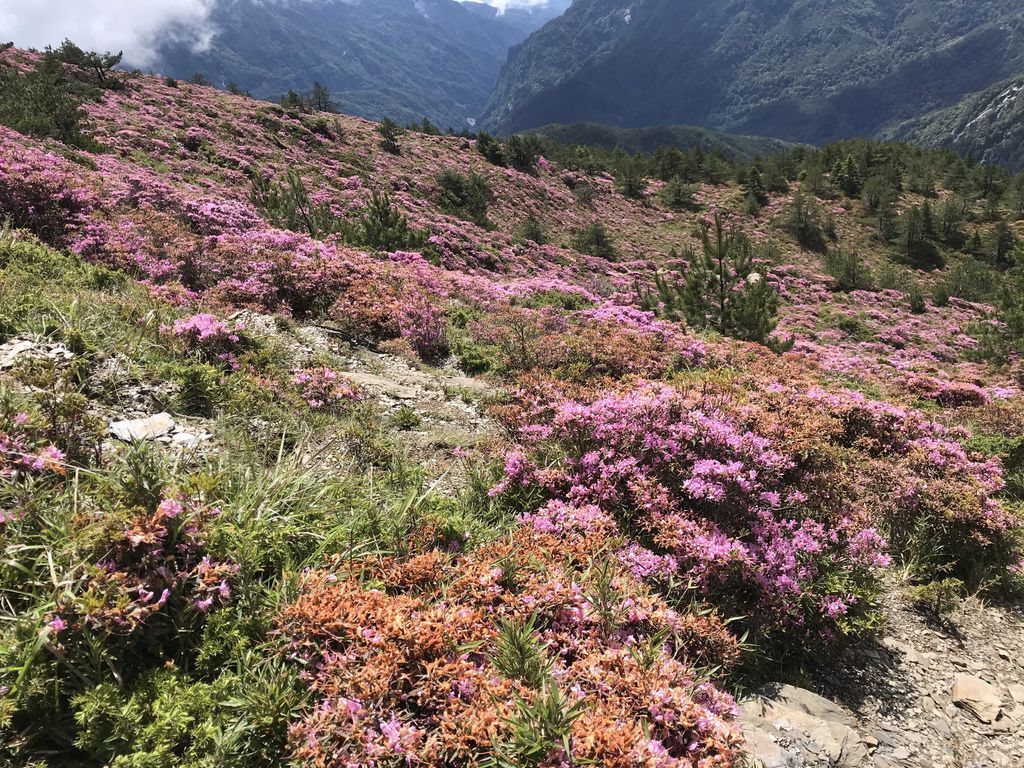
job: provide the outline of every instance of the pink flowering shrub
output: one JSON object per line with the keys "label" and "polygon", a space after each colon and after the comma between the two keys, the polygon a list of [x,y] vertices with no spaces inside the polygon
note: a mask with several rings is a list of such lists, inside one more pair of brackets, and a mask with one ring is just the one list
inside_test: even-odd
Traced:
{"label": "pink flowering shrub", "polygon": [[362,395],[358,387],[345,379],[343,375],[327,367],[301,369],[294,372],[291,379],[292,384],[299,390],[304,401],[314,410],[337,411],[360,399]]}
{"label": "pink flowering shrub", "polygon": [[9,217],[14,227],[27,229],[48,244],[63,245],[67,231],[78,224],[82,216],[98,206],[95,193],[76,179],[76,175],[68,162],[59,156],[39,149],[24,147],[17,140],[18,134],[0,126],[0,221]]}
{"label": "pink flowering shrub", "polygon": [[28,427],[30,418],[28,412],[19,412],[13,416],[8,426],[0,425],[0,479],[10,482],[26,476],[48,473],[64,474],[64,454],[54,445],[40,442]]}
{"label": "pink flowering shrub", "polygon": [[[548,700],[574,712],[562,739],[535,731],[541,761],[528,763],[549,768],[570,764],[633,768],[656,765],[672,768],[740,765],[740,736],[733,699],[694,672],[694,665],[735,665],[739,647],[716,615],[678,613],[626,569],[600,566],[602,554],[612,543],[615,523],[595,512],[581,510],[581,529],[553,534],[525,525],[508,540],[481,547],[462,557],[418,547],[409,559],[353,562],[350,574],[317,571],[307,575],[298,598],[283,611],[278,630],[292,657],[303,660],[307,681],[319,702],[290,727],[293,755],[300,763],[333,768],[411,764],[440,768],[453,764],[484,768],[497,753],[515,762],[515,734],[532,721],[523,719],[523,707]],[[531,620],[537,628],[536,641],[550,668],[549,681],[538,689],[494,660],[503,621],[516,626]],[[368,588],[366,577],[384,588]]]}
{"label": "pink flowering shrub", "polygon": [[136,516],[118,529],[114,520],[108,524],[108,539],[101,548],[102,558],[88,569],[79,591],[70,599],[62,598],[50,619],[60,642],[70,642],[79,631],[100,630],[131,642],[143,636],[172,640],[176,632],[232,597],[230,584],[238,566],[211,558],[206,552],[205,535],[208,524],[218,513],[216,509],[206,509],[191,499],[168,496],[162,499],[154,511]]}
{"label": "pink flowering shrub", "polygon": [[170,327],[165,326],[161,330],[172,337],[182,348],[187,353],[195,355],[205,362],[218,363],[234,369],[238,367],[236,353],[239,349],[241,340],[240,333],[245,327],[226,322],[208,313],[200,313],[176,320]]}
{"label": "pink flowering shrub", "polygon": [[26,411],[7,412],[6,403],[0,400],[0,533],[8,525],[23,518],[25,501],[23,491],[16,490],[23,484],[66,474],[65,453],[30,426],[30,415]]}
{"label": "pink flowering shrub", "polygon": [[817,404],[841,425],[835,441],[854,446],[867,458],[857,467],[860,474],[850,492],[851,499],[885,522],[894,553],[906,553],[915,541],[925,540],[923,565],[935,576],[948,571],[967,577],[975,569],[997,567],[1013,554],[1012,540],[1020,534],[1023,523],[998,496],[1004,485],[1003,468],[999,459],[972,456],[962,445],[969,436],[966,430],[948,427],[931,420],[918,411],[868,399],[862,394],[847,391],[835,393],[813,390],[807,394],[811,402]]}
{"label": "pink flowering shrub", "polygon": [[[828,638],[861,620],[872,605],[875,569],[888,564],[883,537],[843,511],[809,496],[807,486],[813,478],[799,456],[787,452],[784,446],[750,429],[741,415],[725,409],[719,398],[688,396],[666,385],[643,384],[624,392],[598,392],[586,399],[529,400],[518,430],[520,445],[508,454],[504,478],[493,493],[539,486],[552,499],[563,499],[575,509],[591,509],[615,519],[632,541],[618,556],[637,576],[665,584],[693,584],[702,596],[728,611],[746,616],[744,623],[765,638],[793,629]],[[550,507],[528,513],[522,521],[539,529],[564,532],[580,524],[577,517],[551,516]]]}
{"label": "pink flowering shrub", "polygon": [[448,355],[449,348],[444,311],[432,303],[425,296],[418,295],[402,303],[398,320],[401,336],[409,342],[413,350],[425,361],[436,362]]}

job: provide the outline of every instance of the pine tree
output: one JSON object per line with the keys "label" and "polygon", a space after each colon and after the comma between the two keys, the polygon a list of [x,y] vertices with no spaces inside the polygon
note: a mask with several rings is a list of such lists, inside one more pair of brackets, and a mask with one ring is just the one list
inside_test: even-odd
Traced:
{"label": "pine tree", "polygon": [[694,210],[699,208],[694,199],[697,189],[694,185],[685,183],[679,176],[675,176],[664,185],[659,194],[661,201],[670,208],[678,211],[690,209]]}
{"label": "pine tree", "polygon": [[625,196],[634,199],[642,199],[646,191],[648,184],[642,169],[641,161],[630,159],[623,163],[615,179],[616,188]]}
{"label": "pine tree", "polygon": [[401,127],[392,119],[385,117],[377,127],[377,132],[381,136],[380,147],[389,153],[397,155],[401,153],[401,149],[398,141],[403,132]]}
{"label": "pine tree", "polygon": [[320,112],[337,113],[338,109],[337,103],[333,100],[329,89],[318,81],[314,81],[310,102],[314,111]]}
{"label": "pine tree", "polygon": [[967,204],[965,200],[954,195],[947,198],[944,202],[941,210],[939,235],[943,241],[954,247],[959,248],[964,245],[965,237],[963,230],[963,225],[966,219]]}
{"label": "pine tree", "polygon": [[288,170],[284,184],[266,178],[257,172],[252,175],[250,199],[254,206],[269,223],[280,228],[309,234],[312,238],[321,238],[337,231],[340,225],[327,204],[313,204],[300,174],[294,170]]}
{"label": "pine tree", "polygon": [[124,55],[120,52],[116,54],[108,52],[102,53],[86,51],[66,38],[58,49],[46,48],[45,58],[51,58],[85,72],[95,77],[97,85],[102,88],[116,88],[121,86],[121,82],[111,73],[121,62]]}
{"label": "pine tree", "polygon": [[825,236],[821,226],[822,215],[820,207],[813,198],[808,197],[800,187],[796,192],[787,214],[786,227],[802,246],[807,249],[820,252],[826,250]]}
{"label": "pine tree", "polygon": [[62,64],[52,57],[44,57],[32,71],[21,73],[12,67],[0,66],[0,123],[24,134],[44,138],[53,138],[66,144],[90,151],[98,151],[99,145],[83,131],[87,127],[86,114],[82,108],[85,96],[66,75]]}
{"label": "pine tree", "polygon": [[768,196],[761,171],[755,166],[751,166],[747,174],[746,182],[744,186],[746,197],[750,205],[759,209],[768,203]]}
{"label": "pine tree", "polygon": [[987,251],[987,255],[990,262],[999,269],[1005,269],[1011,267],[1014,262],[1013,256],[1018,246],[1018,240],[1012,229],[1003,221],[998,221],[989,239],[989,245]]}
{"label": "pine tree", "polygon": [[1007,193],[1007,200],[1012,214],[1016,219],[1020,220],[1024,219],[1024,173],[1019,173],[1012,181]]}
{"label": "pine tree", "polygon": [[931,240],[935,238],[936,232],[932,208],[930,202],[926,199],[921,208],[922,229],[924,238]]}
{"label": "pine tree", "polygon": [[541,153],[540,139],[533,135],[514,135],[509,137],[506,143],[506,151],[510,164],[516,169],[526,173],[533,173],[536,169],[537,163]]}
{"label": "pine tree", "polygon": [[538,218],[531,213],[523,222],[520,228],[519,235],[519,239],[523,242],[532,242],[538,245],[543,245],[547,243],[548,239],[542,224]]}
{"label": "pine tree", "polygon": [[921,207],[914,206],[905,212],[901,220],[900,247],[902,254],[906,261],[917,268],[932,269],[942,266],[942,258],[934,244],[929,241],[927,234],[925,216]]}
{"label": "pine tree", "polygon": [[358,245],[388,252],[421,247],[426,243],[426,234],[409,229],[407,218],[394,206],[389,193],[373,192],[367,206],[367,210],[361,218],[355,239]]}
{"label": "pine tree", "polygon": [[690,252],[687,257],[690,266],[683,274],[682,284],[671,284],[659,276],[656,282],[662,305],[670,317],[682,315],[690,326],[697,328],[710,328],[724,335],[768,345],[780,350],[784,346],[773,343],[769,338],[776,327],[779,297],[775,289],[756,268],[753,249],[748,238],[738,229],[727,229],[720,215],[716,215],[712,222],[702,222],[700,234],[703,253]]}
{"label": "pine tree", "polygon": [[851,155],[847,155],[845,159],[837,162],[836,166],[833,172],[833,181],[836,187],[842,191],[846,196],[852,198],[856,197],[860,194],[862,186],[862,180],[857,163]]}

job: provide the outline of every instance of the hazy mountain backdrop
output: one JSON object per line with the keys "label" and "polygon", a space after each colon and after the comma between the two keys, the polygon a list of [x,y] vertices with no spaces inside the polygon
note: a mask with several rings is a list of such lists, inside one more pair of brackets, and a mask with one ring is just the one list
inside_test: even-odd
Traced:
{"label": "hazy mountain backdrop", "polygon": [[528,8],[508,8],[503,14],[489,4],[436,0],[220,0],[212,10],[210,21],[216,33],[208,50],[196,52],[190,44],[169,42],[160,51],[160,69],[182,79],[198,71],[220,87],[232,82],[260,97],[276,98],[289,89],[307,91],[316,79],[331,89],[344,112],[372,118],[387,116],[405,122],[426,116],[445,127],[461,128],[482,112],[509,49],[566,7],[570,0],[555,0]]}
{"label": "hazy mountain backdrop", "polygon": [[999,114],[1009,116],[1020,99],[1006,79],[1024,75],[1024,5],[1018,0],[745,0],[577,0],[570,9],[513,50],[484,115],[483,126],[500,133],[552,124],[588,121],[631,127],[684,123],[738,133],[772,136],[791,141],[818,143],[855,135],[912,137],[933,144],[953,144],[994,160],[1020,159],[1019,142],[1006,141],[1001,119],[990,119],[992,100],[1005,102]]}

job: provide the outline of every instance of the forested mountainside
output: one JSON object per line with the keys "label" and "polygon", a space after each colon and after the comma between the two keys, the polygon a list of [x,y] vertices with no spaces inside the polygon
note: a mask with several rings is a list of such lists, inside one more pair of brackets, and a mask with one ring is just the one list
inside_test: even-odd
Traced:
{"label": "forested mountainside", "polygon": [[1015,0],[989,0],[967,3],[956,0],[731,0],[713,3],[694,0],[578,0],[563,16],[548,23],[512,52],[484,115],[483,126],[500,133],[559,123],[587,121],[633,127],[678,123],[818,144],[852,136],[878,136],[895,124],[957,105],[962,99],[1024,72],[1024,7]]}
{"label": "forested mountainside", "polygon": [[217,0],[209,20],[216,32],[208,49],[196,52],[190,44],[167,42],[160,51],[161,68],[168,73],[186,80],[197,72],[221,87],[231,82],[259,97],[275,99],[288,91],[307,92],[316,80],[331,90],[344,112],[378,119],[387,116],[405,123],[426,117],[444,127],[464,128],[482,112],[509,49],[563,8],[557,3],[532,9],[510,9],[503,14],[488,5],[441,0],[289,0],[263,3],[256,0]]}
{"label": "forested mountainside", "polygon": [[894,126],[883,133],[890,138],[899,138],[924,145],[950,148],[981,161],[1001,164],[1014,170],[1024,169],[1024,75],[999,83],[977,94],[972,94],[956,105]]}
{"label": "forested mountainside", "polygon": [[690,126],[664,126],[631,129],[593,123],[576,123],[578,124],[542,126],[529,132],[549,138],[561,144],[590,146],[613,150],[618,149],[633,154],[651,154],[660,149],[670,147],[681,149],[690,149],[698,147],[707,152],[717,152],[730,159],[750,160],[778,153],[793,145],[780,140],[756,136],[733,135]]}
{"label": "forested mountainside", "polygon": [[114,60],[66,46],[44,54],[4,48],[0,58],[0,764],[38,768],[278,768],[510,767],[714,768],[826,762],[850,768],[1022,763],[1020,661],[1024,656],[1024,177],[941,150],[863,140],[789,149],[754,161],[671,146],[640,156],[526,136],[446,135],[263,101],[171,78],[113,71]]}

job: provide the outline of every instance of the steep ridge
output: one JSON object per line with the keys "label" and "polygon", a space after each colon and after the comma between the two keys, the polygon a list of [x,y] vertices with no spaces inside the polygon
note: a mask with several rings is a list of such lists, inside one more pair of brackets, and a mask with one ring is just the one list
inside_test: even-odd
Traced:
{"label": "steep ridge", "polygon": [[491,6],[477,8],[450,0],[288,0],[284,2],[259,2],[252,0],[221,0],[214,5],[210,21],[217,31],[208,50],[196,51],[184,44],[166,43],[160,53],[163,70],[184,80],[197,71],[222,88],[230,81],[260,97],[276,98],[290,89],[306,93],[316,80],[330,88],[343,111],[373,118],[389,116],[404,123],[427,117],[442,126],[460,130],[480,114],[509,49],[548,19],[553,10],[513,11],[501,16]]}
{"label": "steep ridge", "polygon": [[983,162],[996,163],[1018,171],[1024,169],[1024,76],[1001,82],[980,93],[970,95],[956,105],[885,129],[882,136],[905,140],[929,146],[946,147]]}
{"label": "steep ridge", "polygon": [[1024,69],[1024,23],[1020,4],[1007,0],[967,4],[953,1],[887,0],[780,2],[773,0],[733,0],[721,3],[656,0],[582,0],[513,51],[488,106],[483,124],[497,131],[513,131],[553,123],[589,121],[632,127],[679,123],[812,143],[859,135],[873,135],[893,120],[913,118],[955,102]]}

